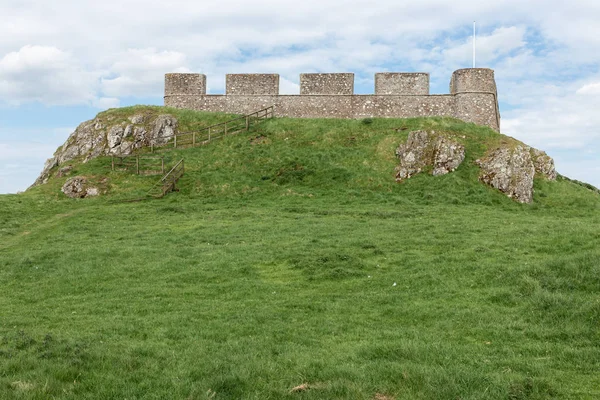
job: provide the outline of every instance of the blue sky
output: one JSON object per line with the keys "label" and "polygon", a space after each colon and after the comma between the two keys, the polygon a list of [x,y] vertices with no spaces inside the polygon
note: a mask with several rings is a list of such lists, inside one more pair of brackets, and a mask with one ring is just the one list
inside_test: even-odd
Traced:
{"label": "blue sky", "polygon": [[355,72],[357,93],[373,93],[373,73],[386,71],[431,73],[431,93],[447,93],[452,70],[472,66],[472,21],[478,20],[477,66],[496,70],[502,121],[502,132],[549,153],[555,160],[558,173],[600,186],[600,23],[600,1],[575,0],[570,2],[498,0],[493,2],[424,0],[415,1],[345,1],[229,0],[193,2],[177,0],[162,2],[134,0],[74,1],[2,0],[0,7],[3,22],[0,26],[0,194],[24,190],[35,180],[44,163],[77,125],[107,108],[135,104],[162,104],[164,72],[201,72],[207,74],[209,93],[223,93],[226,73],[261,72],[281,74],[281,93],[297,93],[300,72]]}

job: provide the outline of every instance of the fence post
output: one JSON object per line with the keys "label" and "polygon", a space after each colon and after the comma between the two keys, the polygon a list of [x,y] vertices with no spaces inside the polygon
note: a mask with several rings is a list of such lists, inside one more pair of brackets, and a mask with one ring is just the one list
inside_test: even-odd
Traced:
{"label": "fence post", "polygon": [[212,141],[211,140],[211,127],[209,127],[208,130],[208,142]]}
{"label": "fence post", "polygon": [[155,152],[154,151],[154,146],[152,142],[150,148],[151,146],[151,153]]}
{"label": "fence post", "polygon": [[112,171],[113,171],[115,170],[114,157],[113,155],[111,158]]}
{"label": "fence post", "polygon": [[224,127],[224,136],[227,135],[227,122],[225,122]]}
{"label": "fence post", "polygon": [[139,163],[139,156],[136,156],[136,174],[138,175],[140,174]]}
{"label": "fence post", "polygon": [[161,174],[165,175],[164,174],[164,157],[161,157]]}
{"label": "fence post", "polygon": [[196,138],[195,133],[195,132],[192,133],[193,137],[193,146],[194,148],[196,143],[195,136]]}
{"label": "fence post", "polygon": [[246,119],[245,123],[246,121],[246,131],[250,130],[249,129],[249,117],[247,114]]}
{"label": "fence post", "polygon": [[174,148],[178,147],[177,146],[177,135],[174,135]]}

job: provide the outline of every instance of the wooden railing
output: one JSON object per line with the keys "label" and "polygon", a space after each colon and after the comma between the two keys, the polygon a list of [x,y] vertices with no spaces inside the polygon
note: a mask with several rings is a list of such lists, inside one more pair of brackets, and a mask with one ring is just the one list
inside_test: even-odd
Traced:
{"label": "wooden railing", "polygon": [[[228,135],[248,130],[255,124],[266,119],[273,118],[275,107],[271,106],[250,114],[204,128],[198,131],[188,132],[181,132],[177,134],[161,138],[169,141],[159,146],[151,144],[151,151],[158,147],[162,148],[167,147],[200,146]],[[164,158],[137,154],[126,156],[113,156],[111,164],[113,170],[133,170],[138,175],[143,174],[147,175],[160,173],[164,174],[165,169]],[[145,197],[127,200],[129,202],[140,201],[151,198],[161,198],[171,191],[176,190],[176,183],[184,173],[184,160],[182,159],[167,172],[147,193]]]}
{"label": "wooden railing", "polygon": [[263,120],[274,117],[274,107],[271,106],[247,115],[243,116],[221,123],[209,126],[197,131],[185,132],[179,132],[177,134],[161,138],[169,140],[164,144],[151,144],[151,152],[158,148],[170,147],[174,148],[183,147],[193,147],[207,144],[214,140],[220,139],[227,135],[238,133],[243,131],[247,131],[254,125]]}
{"label": "wooden railing", "polygon": [[119,170],[134,171],[138,175],[151,175],[164,174],[165,172],[164,157],[150,156],[131,155],[129,156],[112,156],[111,161],[111,166],[113,171]]}
{"label": "wooden railing", "polygon": [[179,179],[183,176],[185,168],[184,167],[184,160],[182,159],[169,170],[147,193],[148,197],[160,198],[165,196],[168,192],[176,190],[176,184]]}

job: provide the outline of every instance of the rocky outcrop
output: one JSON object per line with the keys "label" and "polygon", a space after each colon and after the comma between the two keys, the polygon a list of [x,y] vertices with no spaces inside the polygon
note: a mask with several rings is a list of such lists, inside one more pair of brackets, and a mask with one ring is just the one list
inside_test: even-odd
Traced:
{"label": "rocky outcrop", "polygon": [[[479,180],[499,190],[511,198],[522,203],[531,203],[533,199],[533,185],[535,177],[551,180],[555,180],[557,175],[552,158],[542,151],[530,147],[511,138],[504,143],[488,151],[484,158],[474,161],[480,168]],[[401,160],[396,169],[396,181],[400,182],[424,171],[430,171],[433,176],[443,175],[456,170],[465,158],[465,147],[448,135],[424,131],[410,131],[407,141],[397,148],[396,155]]]}
{"label": "rocky outcrop", "polygon": [[82,158],[84,162],[102,155],[128,155],[139,148],[152,145],[159,146],[167,143],[172,136],[177,133],[178,120],[170,115],[152,115],[140,114],[134,115],[123,121],[119,121],[112,117],[99,114],[96,118],[80,124],[67,140],[65,144],[59,148],[51,159],[47,160],[40,175],[32,186],[46,183],[50,176],[53,169],[76,158]]}
{"label": "rocky outcrop", "polygon": [[533,181],[535,170],[532,160],[529,148],[522,146],[517,146],[512,149],[507,147],[494,149],[485,159],[476,161],[477,165],[481,168],[480,177],[481,181],[503,192],[509,197],[523,203],[531,203],[533,196]]}
{"label": "rocky outcrop", "polygon": [[557,176],[554,164],[554,160],[550,157],[544,152],[533,148],[531,148],[531,154],[534,165],[535,170],[537,174],[546,179],[551,180],[556,180]]}
{"label": "rocky outcrop", "polygon": [[98,196],[100,193],[99,189],[95,187],[89,185],[87,178],[83,176],[77,176],[67,180],[63,186],[62,185],[61,191],[67,196],[71,198],[82,198],[89,197]]}
{"label": "rocky outcrop", "polygon": [[553,180],[557,179],[553,160],[543,152],[525,145],[520,144],[515,146],[506,145],[494,149],[482,159],[476,160],[476,164],[481,168],[479,179],[483,182],[499,190],[511,198],[522,203],[531,203],[533,199],[533,182],[536,175],[544,179]]}
{"label": "rocky outcrop", "polygon": [[400,182],[430,167],[434,176],[443,175],[456,170],[465,158],[465,153],[464,146],[457,142],[436,132],[414,131],[409,133],[406,143],[400,145],[396,151],[396,155],[400,159],[400,163],[396,170],[396,181]]}

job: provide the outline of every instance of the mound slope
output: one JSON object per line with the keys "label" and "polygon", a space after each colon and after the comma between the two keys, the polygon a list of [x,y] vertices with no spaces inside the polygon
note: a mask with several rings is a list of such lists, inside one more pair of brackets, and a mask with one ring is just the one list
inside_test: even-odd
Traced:
{"label": "mound slope", "polygon": [[[119,202],[151,184],[156,178],[112,170],[109,157],[71,159],[72,169],[59,178],[52,169],[47,182],[21,194],[0,197],[0,398],[39,398],[344,399],[428,399],[473,398],[500,399],[599,398],[600,250],[600,202],[598,192],[558,176],[555,181],[534,177],[533,204],[521,204],[479,181],[481,169],[475,164],[500,142],[510,146],[512,140],[487,129],[448,119],[347,121],[274,119],[248,133],[231,136],[210,145],[161,153],[173,160],[186,158],[186,171],[177,191],[159,200],[134,203]],[[465,149],[464,159],[453,172],[436,176],[427,167],[402,183],[394,181],[399,160],[395,153],[411,132],[422,130],[454,137]],[[76,200],[66,198],[59,190],[69,176],[83,176],[99,185],[104,195]]]}

